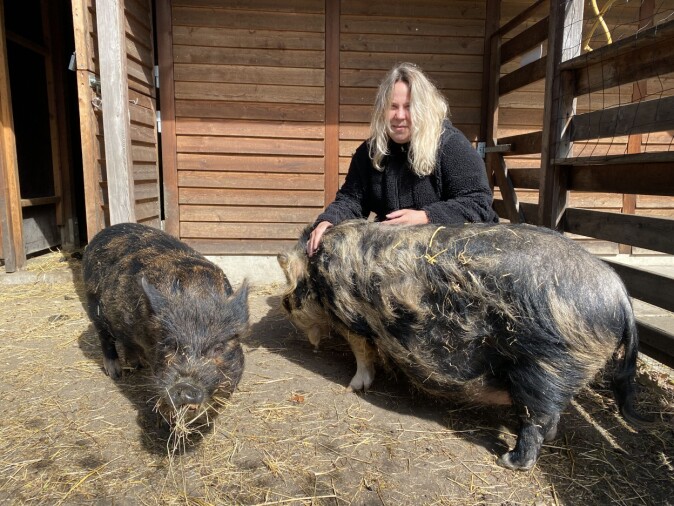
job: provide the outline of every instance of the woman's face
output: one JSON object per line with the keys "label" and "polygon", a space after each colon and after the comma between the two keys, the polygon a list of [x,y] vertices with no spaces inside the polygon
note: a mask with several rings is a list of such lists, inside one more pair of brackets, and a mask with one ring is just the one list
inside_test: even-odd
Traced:
{"label": "woman's face", "polygon": [[402,81],[397,81],[394,86],[391,105],[388,112],[388,134],[393,141],[400,144],[408,143],[411,139],[411,135],[412,121],[410,111],[410,90],[408,85]]}

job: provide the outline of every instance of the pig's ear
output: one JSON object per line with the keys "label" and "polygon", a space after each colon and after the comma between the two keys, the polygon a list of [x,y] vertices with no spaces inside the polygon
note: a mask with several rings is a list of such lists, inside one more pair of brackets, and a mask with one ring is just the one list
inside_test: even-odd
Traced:
{"label": "pig's ear", "polygon": [[147,298],[152,310],[155,314],[159,313],[167,304],[166,299],[143,275],[139,282]]}
{"label": "pig's ear", "polygon": [[301,246],[305,249],[312,231],[313,231],[313,225],[309,225],[303,229],[300,235],[299,242]]}
{"label": "pig's ear", "polygon": [[241,286],[228,298],[229,314],[233,315],[242,324],[247,325],[249,321],[249,311],[248,300],[249,284],[247,280],[244,280]]}
{"label": "pig's ear", "polygon": [[280,266],[284,271],[285,272],[287,272],[288,267],[289,259],[288,255],[285,253],[278,253],[277,258],[277,260]]}

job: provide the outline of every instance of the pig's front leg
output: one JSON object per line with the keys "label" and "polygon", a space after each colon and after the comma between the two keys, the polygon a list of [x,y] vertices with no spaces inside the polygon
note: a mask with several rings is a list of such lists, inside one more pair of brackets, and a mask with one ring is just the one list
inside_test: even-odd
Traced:
{"label": "pig's front leg", "polygon": [[365,337],[347,331],[345,337],[356,359],[357,367],[356,373],[352,379],[347,389],[350,391],[357,391],[369,389],[374,380],[375,374],[375,364],[377,353],[376,348],[368,342]]}

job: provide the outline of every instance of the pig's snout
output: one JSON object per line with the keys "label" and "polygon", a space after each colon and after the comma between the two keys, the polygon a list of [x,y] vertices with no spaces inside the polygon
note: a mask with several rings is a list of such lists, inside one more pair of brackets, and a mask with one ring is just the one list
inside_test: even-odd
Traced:
{"label": "pig's snout", "polygon": [[183,406],[193,406],[198,407],[204,402],[205,398],[203,390],[192,384],[187,382],[179,382],[169,389],[169,395],[172,403],[175,408],[179,408]]}

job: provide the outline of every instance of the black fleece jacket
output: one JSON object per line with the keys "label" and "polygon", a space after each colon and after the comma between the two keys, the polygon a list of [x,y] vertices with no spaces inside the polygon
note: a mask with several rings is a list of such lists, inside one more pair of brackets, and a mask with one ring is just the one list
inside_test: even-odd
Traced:
{"label": "black fleece jacket", "polygon": [[369,217],[370,213],[375,213],[377,221],[384,221],[386,214],[399,209],[425,210],[431,224],[461,224],[469,222],[498,223],[498,217],[491,207],[493,196],[489,186],[483,161],[466,137],[447,120],[443,127],[435,171],[428,176],[420,177],[415,175],[410,168],[408,157],[409,144],[402,145],[389,141],[390,155],[384,159],[382,173],[375,169],[370,158],[367,142],[362,143],[353,155],[347,176],[335,199],[317,219],[315,225],[326,220],[334,225],[348,219]]}

